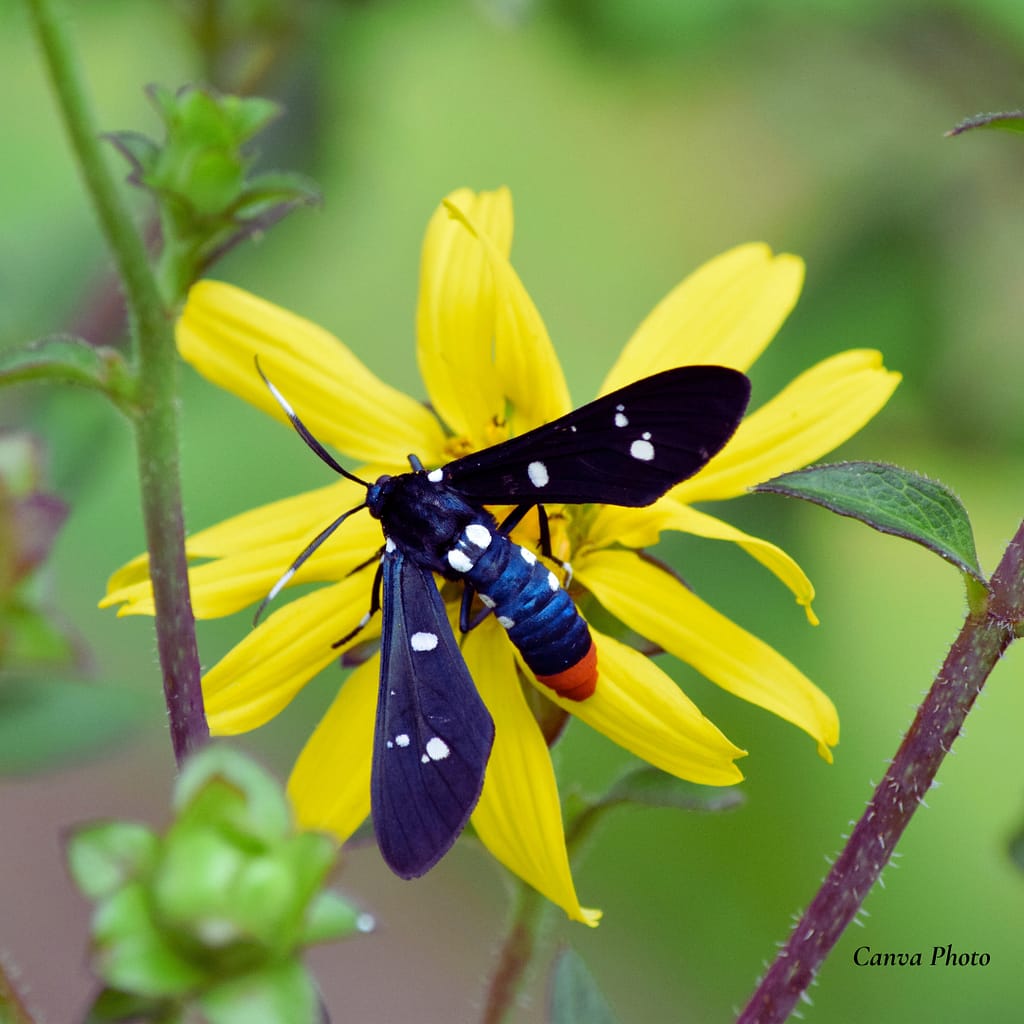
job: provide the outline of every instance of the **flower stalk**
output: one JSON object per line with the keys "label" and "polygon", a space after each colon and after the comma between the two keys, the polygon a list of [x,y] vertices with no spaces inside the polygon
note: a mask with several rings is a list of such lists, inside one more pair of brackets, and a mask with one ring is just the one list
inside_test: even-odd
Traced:
{"label": "flower stalk", "polygon": [[839,937],[855,917],[867,895],[891,857],[896,844],[932,785],[942,760],[947,756],[988,676],[1015,637],[1019,623],[1024,619],[1024,526],[1022,522],[990,582],[988,600],[982,604],[974,598],[964,624],[896,754],[825,881],[738,1018],[736,1024],[777,1024],[787,1019]]}
{"label": "flower stalk", "polygon": [[80,70],[63,21],[51,0],[28,0],[27,5],[61,116],[91,200],[124,284],[129,311],[135,375],[134,401],[127,404],[135,427],[144,520],[155,600],[157,642],[175,756],[179,763],[189,751],[203,744],[209,737],[204,715],[193,615],[189,597],[179,470],[177,409],[177,361],[171,311],[163,301],[143,242],[105,162]]}

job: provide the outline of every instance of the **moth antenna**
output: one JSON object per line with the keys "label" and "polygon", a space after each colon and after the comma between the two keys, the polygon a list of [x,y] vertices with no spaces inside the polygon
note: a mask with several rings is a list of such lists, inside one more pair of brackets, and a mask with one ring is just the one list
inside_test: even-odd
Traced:
{"label": "moth antenna", "polygon": [[353,474],[340,465],[334,458],[314,436],[300,419],[290,404],[280,391],[269,379],[261,368],[258,356],[254,356],[257,371],[273,397],[286,415],[294,428],[307,446],[326,464],[338,474],[369,489],[370,483]]}
{"label": "moth antenna", "polygon": [[320,532],[306,547],[292,563],[288,569],[274,585],[258,607],[253,620],[253,627],[257,626],[264,611],[269,604],[289,582],[298,570],[311,556],[337,529],[348,517],[366,507],[365,502],[344,512]]}

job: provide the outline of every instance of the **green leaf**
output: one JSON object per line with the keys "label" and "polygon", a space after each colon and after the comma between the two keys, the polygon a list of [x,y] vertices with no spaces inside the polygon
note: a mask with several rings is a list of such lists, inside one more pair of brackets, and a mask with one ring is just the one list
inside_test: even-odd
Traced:
{"label": "green leaf", "polygon": [[110,895],[128,881],[139,879],[150,870],[155,861],[159,840],[150,829],[140,824],[120,822],[99,822],[77,829],[69,839],[67,853],[69,869],[75,883],[83,894],[95,901]]}
{"label": "green leaf", "polygon": [[552,972],[549,1020],[554,1024],[617,1024],[618,1019],[612,1011],[580,957],[572,949],[564,949],[557,958]]}
{"label": "green leaf", "polygon": [[[277,780],[242,753],[225,745],[215,744],[206,747],[190,758],[177,782],[174,798],[174,806],[182,820],[197,818],[211,822],[218,821],[264,842],[276,842],[288,835],[291,829],[291,812]],[[238,799],[213,794],[209,805],[203,798],[203,792],[213,780],[222,780],[236,792]],[[200,804],[190,808],[197,800]]]}
{"label": "green leaf", "polygon": [[289,961],[223,982],[210,989],[198,1000],[203,1012],[203,1019],[210,1024],[317,1024],[322,1020],[320,1000],[314,982],[304,967],[296,961]]}
{"label": "green leaf", "polygon": [[652,767],[645,765],[629,772],[614,783],[601,799],[600,803],[606,805],[630,803],[654,807],[673,808],[686,811],[715,812],[732,810],[742,805],[744,797],[741,791],[735,788],[706,786],[683,780]]}
{"label": "green leaf", "polygon": [[357,933],[369,933],[375,928],[374,916],[358,910],[350,903],[334,891],[328,890],[317,895],[309,907],[299,942],[303,946],[335,940]]}
{"label": "green leaf", "polygon": [[860,520],[878,531],[906,538],[931,550],[980,582],[986,582],[978,561],[970,520],[960,500],[942,484],[893,465],[870,462],[850,462],[814,467],[780,476],[757,486],[754,490],[799,498],[818,504],[838,514]]}
{"label": "green leaf", "polygon": [[1024,111],[1018,109],[1017,111],[979,114],[962,121],[945,134],[950,137],[959,135],[971,130],[981,128],[1001,130],[1016,133],[1024,133]]}
{"label": "green leaf", "polygon": [[[75,644],[68,630],[53,611],[34,607],[25,601],[16,597],[0,605],[0,655],[5,669],[32,675],[48,667],[71,665],[75,656]],[[0,771],[4,760],[4,753],[0,751]],[[0,695],[0,708],[5,702]]]}
{"label": "green leaf", "polygon": [[0,386],[39,380],[78,384],[104,392],[120,403],[126,402],[131,392],[130,374],[120,353],[107,347],[91,345],[83,339],[64,335],[47,337],[0,352]]}
{"label": "green leaf", "polygon": [[147,892],[141,883],[131,882],[98,905],[93,920],[94,951],[94,970],[105,983],[121,991],[153,998],[165,998],[183,995],[208,981],[209,965],[191,962],[182,955],[155,926],[150,912]]}
{"label": "green leaf", "polygon": [[104,988],[97,996],[85,1017],[83,1024],[114,1024],[114,1022],[135,1022],[158,1021],[162,1024],[167,1024],[176,1019],[167,1015],[172,1011],[167,1001],[124,992],[111,988]]}

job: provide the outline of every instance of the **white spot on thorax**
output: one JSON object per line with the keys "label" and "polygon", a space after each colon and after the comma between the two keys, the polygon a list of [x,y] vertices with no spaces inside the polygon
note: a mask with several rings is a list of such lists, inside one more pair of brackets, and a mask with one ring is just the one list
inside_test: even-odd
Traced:
{"label": "white spot on thorax", "polygon": [[474,563],[465,552],[456,548],[449,551],[447,555],[447,560],[450,566],[456,571],[464,574],[473,568]]}
{"label": "white spot on thorax", "polygon": [[490,609],[494,608],[496,604],[495,600],[486,594],[480,592],[478,595],[481,602],[484,606]]}
{"label": "white spot on thorax", "polygon": [[490,545],[492,537],[490,532],[487,527],[482,524],[476,523],[472,523],[466,527],[465,532],[466,538],[477,547],[481,549],[485,549]]}
{"label": "white spot on thorax", "polygon": [[385,549],[386,553],[392,553],[396,550],[396,546],[391,538],[386,538]]}
{"label": "white spot on thorax", "polygon": [[655,453],[653,445],[646,439],[639,439],[632,442],[630,449],[630,455],[634,458],[641,461],[650,461],[654,459]]}
{"label": "white spot on thorax", "polygon": [[559,590],[559,582],[554,573],[549,571],[547,580],[549,587],[553,592]]}
{"label": "white spot on thorax", "polygon": [[443,468],[437,468],[427,473],[427,481],[434,483],[440,483],[443,479]]}
{"label": "white spot on thorax", "polygon": [[419,631],[412,634],[410,638],[410,645],[413,650],[417,652],[425,652],[434,650],[438,645],[438,635],[432,632]]}
{"label": "white spot on thorax", "polygon": [[511,618],[507,616],[497,616],[497,620],[500,625],[507,630],[513,628],[516,622]]}
{"label": "white spot on thorax", "polygon": [[529,464],[527,468],[527,472],[531,483],[536,487],[540,488],[546,486],[549,481],[549,475],[546,467],[544,463],[539,461],[534,461]]}

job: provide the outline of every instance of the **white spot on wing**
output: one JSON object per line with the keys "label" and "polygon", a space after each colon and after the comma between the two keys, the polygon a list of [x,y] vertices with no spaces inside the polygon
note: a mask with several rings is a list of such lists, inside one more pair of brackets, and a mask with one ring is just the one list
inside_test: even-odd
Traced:
{"label": "white spot on wing", "polygon": [[408,734],[403,733],[396,735],[394,742],[398,747],[407,747],[410,743],[410,738]]}
{"label": "white spot on wing", "polygon": [[491,532],[484,525],[477,523],[472,523],[466,527],[465,534],[468,540],[480,549],[485,549],[491,544]]}
{"label": "white spot on wing", "polygon": [[432,632],[419,631],[412,634],[410,638],[410,645],[415,652],[425,652],[434,650],[438,645],[438,635]]}
{"label": "white spot on wing", "polygon": [[497,620],[501,626],[507,630],[513,628],[515,624],[515,620],[506,616],[498,616]]}
{"label": "white spot on wing", "polygon": [[616,412],[614,420],[615,426],[620,428],[628,426],[629,422],[628,418],[622,411]]}
{"label": "white spot on wing", "polygon": [[549,571],[547,580],[549,587],[553,592],[559,590],[559,582],[554,573]]}
{"label": "white spot on wing", "polygon": [[425,756],[431,760],[437,761],[442,760],[448,757],[450,753],[450,749],[446,742],[439,737],[433,737],[427,743],[425,749]]}
{"label": "white spot on wing", "polygon": [[440,483],[443,479],[443,468],[437,468],[427,473],[427,481],[434,483]]}
{"label": "white spot on wing", "polygon": [[392,553],[396,550],[396,546],[391,538],[386,538],[385,551],[388,553]]}
{"label": "white spot on wing", "polygon": [[492,609],[495,607],[496,603],[491,597],[483,593],[479,593],[479,598],[482,604],[487,608]]}
{"label": "white spot on wing", "polygon": [[464,573],[473,568],[474,562],[462,551],[458,549],[453,549],[448,552],[447,559],[450,566],[457,572]]}
{"label": "white spot on wing", "polygon": [[630,455],[634,458],[641,461],[653,461],[655,454],[654,448],[649,440],[643,439],[639,439],[632,442],[630,449]]}
{"label": "white spot on wing", "polygon": [[549,475],[546,467],[544,463],[539,461],[534,461],[529,464],[527,468],[527,473],[531,483],[536,487],[541,488],[547,485],[549,481]]}
{"label": "white spot on wing", "polygon": [[525,548],[520,546],[519,552],[524,561],[531,565],[535,564],[537,560],[536,556],[532,552]]}

